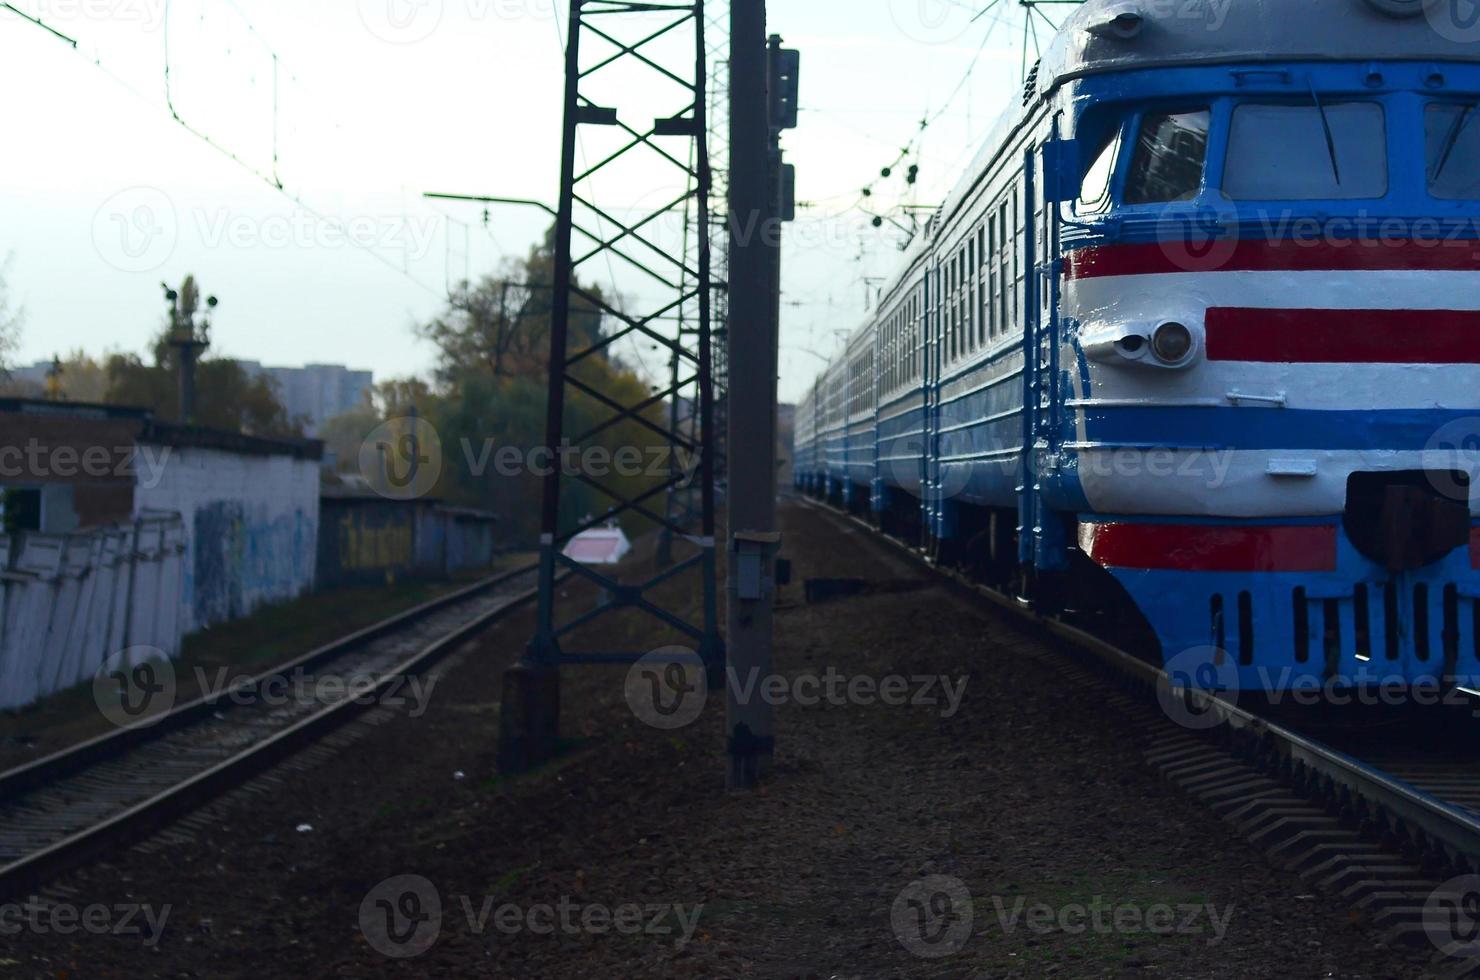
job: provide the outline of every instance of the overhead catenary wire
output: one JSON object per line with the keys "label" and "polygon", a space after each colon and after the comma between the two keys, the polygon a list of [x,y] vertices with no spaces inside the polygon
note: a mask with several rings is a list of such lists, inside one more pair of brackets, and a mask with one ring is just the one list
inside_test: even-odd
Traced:
{"label": "overhead catenary wire", "polygon": [[[963,95],[971,92],[971,84],[996,28],[1009,22],[999,0],[990,0],[979,8],[957,0],[943,0],[952,6],[973,11],[972,24],[987,18],[989,24],[962,75],[939,107],[921,114],[916,130],[894,158],[857,194],[842,193],[820,201],[828,202],[853,197],[852,203],[834,215],[820,215],[818,220],[837,220],[856,210],[868,216],[875,229],[888,224],[906,234],[899,248],[906,248],[918,232],[914,212],[934,208],[917,204],[914,197],[918,183],[915,178],[908,181],[908,191],[900,201],[888,207],[873,206],[879,182],[894,176],[900,165],[913,156],[915,168],[923,166],[924,141],[932,127],[949,113]],[[1027,47],[1030,42],[1035,45],[1035,59],[1041,55],[1035,18],[1041,19],[1055,32],[1059,27],[1037,6],[1040,0],[1019,0],[1019,6],[1025,8],[1022,20],[1020,79],[1028,76]],[[869,269],[876,268],[876,258],[869,254],[868,243],[872,236],[860,234],[857,262],[860,270],[850,285],[864,287],[868,293],[865,310],[872,304]],[[956,171],[962,157],[975,154],[975,140],[968,140],[965,148],[945,171]],[[835,332],[830,347],[841,348],[851,330],[840,333]],[[907,216],[913,228],[908,228],[894,219],[898,215]],[[1042,0],[1076,6],[1080,0]],[[820,324],[814,323],[807,332],[811,335]],[[918,168],[908,176],[918,178]],[[838,305],[829,297],[828,306]]]}
{"label": "overhead catenary wire", "polygon": [[[375,259],[432,296],[443,298],[445,294],[373,248],[356,241],[345,224],[312,206],[301,195],[289,191],[280,180],[254,166],[235,152],[185,120],[174,105],[168,78],[169,65],[166,53],[166,110],[174,122],[190,135],[273,189],[317,221],[339,233],[351,246]],[[43,29],[65,43],[90,66],[151,109],[162,108],[157,101],[139,90],[135,85],[108,67],[97,52],[85,53],[77,41],[37,18],[5,1],[0,7]],[[232,0],[223,0],[242,18],[248,29],[267,49],[275,66],[280,65],[280,59]],[[166,0],[163,15],[166,50],[168,46],[168,26],[171,0]],[[278,109],[274,92],[274,113]],[[274,145],[273,158],[277,157],[277,149]]]}

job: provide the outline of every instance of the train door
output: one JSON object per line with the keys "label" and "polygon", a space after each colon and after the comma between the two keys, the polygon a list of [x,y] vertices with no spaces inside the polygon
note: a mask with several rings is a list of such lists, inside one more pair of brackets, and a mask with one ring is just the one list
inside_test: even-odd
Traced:
{"label": "train door", "polygon": [[1024,155],[1023,225],[1026,274],[1023,393],[1024,415],[1022,465],[1019,495],[1019,560],[1039,574],[1067,571],[1067,534],[1065,518],[1051,511],[1046,500],[1052,483],[1057,480],[1063,441],[1060,415],[1063,401],[1059,343],[1063,332],[1060,296],[1063,265],[1060,248],[1060,215],[1055,192],[1059,153],[1057,119],[1050,139],[1040,146],[1029,146]]}
{"label": "train door", "polygon": [[1038,149],[1030,144],[1024,151],[1019,217],[1025,275],[1023,286],[1023,337],[1024,365],[1022,375],[1023,420],[1017,492],[1018,502],[1018,563],[1025,568],[1032,565],[1036,548],[1039,485],[1035,449],[1038,428],[1039,400],[1037,375],[1041,308],[1037,296],[1040,283],[1035,213]]}
{"label": "train door", "polygon": [[939,429],[941,396],[940,385],[942,337],[939,330],[942,320],[940,280],[941,272],[939,265],[932,262],[924,278],[923,311],[923,332],[925,339],[923,436],[925,477],[921,489],[923,511],[922,532],[922,545],[930,555],[938,555],[941,474]]}
{"label": "train door", "polygon": [[918,442],[920,449],[917,459],[917,489],[919,510],[916,516],[918,522],[917,543],[923,547],[929,524],[926,501],[929,476],[930,444],[929,357],[928,304],[930,272],[928,262],[913,300],[911,316],[913,329],[912,338],[912,371],[921,391],[920,433]]}

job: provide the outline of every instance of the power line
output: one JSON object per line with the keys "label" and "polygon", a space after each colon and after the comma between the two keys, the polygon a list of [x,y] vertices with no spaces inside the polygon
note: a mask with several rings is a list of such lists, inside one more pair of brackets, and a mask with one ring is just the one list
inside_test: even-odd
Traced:
{"label": "power line", "polygon": [[[182,129],[282,195],[316,220],[340,233],[349,244],[390,268],[431,295],[442,298],[444,294],[371,247],[355,241],[345,224],[325,214],[304,201],[302,197],[287,190],[279,179],[263,173],[228,148],[186,122],[174,106],[169,80],[168,42],[170,0],[166,0],[163,17],[166,53],[165,72],[166,108],[172,118]],[[3,8],[44,29],[66,43],[80,57],[110,80],[153,109],[159,109],[158,102],[141,92],[131,83],[106,66],[96,51],[90,57],[82,52],[77,41],[7,2],[0,4]],[[272,58],[276,70],[280,59],[232,0],[224,0],[244,21],[248,29],[264,46]],[[276,120],[277,106],[273,105]]]}
{"label": "power line", "polygon": [[75,50],[78,46],[78,41],[47,24],[38,18],[20,10],[8,2],[0,3],[0,7],[9,10],[22,18],[39,27],[72,46]]}

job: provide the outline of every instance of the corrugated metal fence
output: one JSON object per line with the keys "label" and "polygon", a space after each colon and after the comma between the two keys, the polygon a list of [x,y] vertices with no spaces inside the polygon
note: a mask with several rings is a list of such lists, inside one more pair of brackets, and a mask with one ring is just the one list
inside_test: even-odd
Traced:
{"label": "corrugated metal fence", "polygon": [[0,539],[0,709],[20,707],[57,691],[88,680],[110,656],[132,647],[153,647],[174,659],[180,652],[181,629],[180,604],[185,537],[183,523],[177,514],[146,513],[134,523],[65,535],[26,533]]}
{"label": "corrugated metal fence", "polygon": [[349,585],[379,583],[400,577],[439,578],[491,566],[495,553],[494,522],[489,514],[467,509],[443,507],[429,501],[400,501],[377,497],[326,497],[321,501],[316,579],[319,590]]}

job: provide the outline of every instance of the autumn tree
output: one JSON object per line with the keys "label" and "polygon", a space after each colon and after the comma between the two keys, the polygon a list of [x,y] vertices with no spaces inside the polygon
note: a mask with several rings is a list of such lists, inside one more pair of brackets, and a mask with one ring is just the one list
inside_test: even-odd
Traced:
{"label": "autumn tree", "polygon": [[108,382],[105,362],[89,355],[79,347],[67,355],[54,358],[52,370],[54,376],[48,379],[48,396],[67,401],[97,403],[106,402]]}
{"label": "autumn tree", "polygon": [[[528,377],[545,372],[548,362],[549,334],[552,312],[554,267],[553,232],[522,261],[509,260],[496,274],[486,276],[474,284],[462,282],[450,293],[446,312],[418,329],[419,334],[440,348],[438,379],[446,384],[454,384],[458,373],[473,368],[495,377]],[[589,347],[599,338],[603,320],[599,305],[580,295],[572,295],[568,335],[569,350],[576,351]],[[583,285],[581,290],[602,303],[615,302],[598,287]]]}
{"label": "autumn tree", "polygon": [[7,376],[13,367],[13,357],[19,346],[20,333],[24,323],[24,310],[14,305],[9,292],[8,282],[13,256],[8,255],[0,265],[0,375]]}
{"label": "autumn tree", "polygon": [[[543,445],[554,259],[552,234],[522,261],[508,263],[495,274],[452,290],[445,312],[418,330],[438,347],[437,390],[415,395],[419,413],[436,427],[441,442],[444,466],[439,495],[495,511],[506,535],[524,543],[534,542],[538,532],[541,477],[535,450]],[[585,475],[632,500],[665,476],[666,443],[654,430],[626,419],[591,436],[588,445],[573,446],[573,471],[562,495],[563,527],[613,509],[617,501],[578,477]],[[571,374],[584,384],[623,405],[637,405],[650,397],[649,384],[603,347],[583,358]],[[578,283],[571,305],[567,347],[572,357],[597,345],[610,325],[601,305],[618,306],[620,301],[590,283]],[[571,439],[600,426],[614,414],[608,406],[572,386],[567,392],[565,428]],[[630,532],[640,532],[651,524],[628,513],[622,520]],[[661,424],[666,408],[657,402],[644,410],[650,421]],[[641,462],[618,469],[611,461],[623,450]],[[381,410],[405,412],[406,398],[395,409],[383,394],[377,398]]]}

